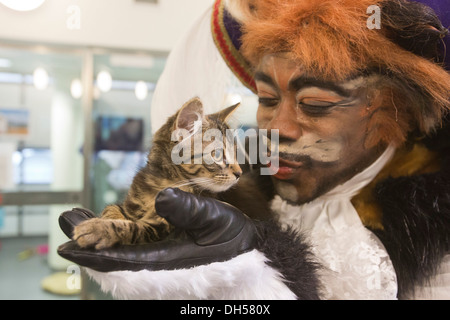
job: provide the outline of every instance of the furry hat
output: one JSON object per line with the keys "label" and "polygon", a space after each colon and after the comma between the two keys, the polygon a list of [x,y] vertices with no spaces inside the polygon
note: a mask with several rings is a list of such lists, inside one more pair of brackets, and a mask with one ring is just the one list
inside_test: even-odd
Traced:
{"label": "furry hat", "polygon": [[361,75],[374,73],[384,75],[381,90],[386,90],[385,99],[390,100],[377,101],[380,108],[390,105],[389,111],[380,114],[373,127],[383,126],[384,130],[379,130],[367,143],[371,145],[377,143],[381,140],[399,145],[404,142],[412,131],[416,131],[420,134],[429,134],[441,125],[442,119],[450,107],[450,74],[443,68],[444,60],[443,40],[447,35],[448,31],[431,8],[420,3],[403,0],[380,0],[376,4],[380,11],[380,28],[369,28],[368,23],[374,3],[372,0],[227,0],[227,9],[242,24],[241,53],[251,66],[256,66],[264,55],[272,53],[289,52],[308,75],[329,80],[340,81]]}
{"label": "furry hat", "polygon": [[[432,9],[433,9],[439,18],[444,28],[450,29],[450,1],[434,0],[420,0],[416,1],[419,2],[430,7]],[[445,54],[445,62],[447,70],[450,70],[450,34],[446,34],[448,35],[442,39],[443,50]]]}

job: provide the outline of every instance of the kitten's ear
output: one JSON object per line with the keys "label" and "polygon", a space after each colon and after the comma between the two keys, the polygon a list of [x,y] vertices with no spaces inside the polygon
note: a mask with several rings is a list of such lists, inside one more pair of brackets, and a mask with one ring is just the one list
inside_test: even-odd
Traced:
{"label": "kitten's ear", "polygon": [[189,131],[195,129],[195,122],[203,120],[203,107],[202,103],[198,97],[197,97],[190,100],[183,105],[178,114],[175,124],[175,129],[185,129]]}
{"label": "kitten's ear", "polygon": [[236,110],[240,105],[240,102],[236,104],[226,108],[217,113],[218,117],[222,122],[226,122],[230,117]]}

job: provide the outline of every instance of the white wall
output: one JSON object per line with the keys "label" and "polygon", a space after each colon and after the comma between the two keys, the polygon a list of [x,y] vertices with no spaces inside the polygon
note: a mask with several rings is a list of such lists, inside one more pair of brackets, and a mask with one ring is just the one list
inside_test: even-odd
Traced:
{"label": "white wall", "polygon": [[[47,0],[42,6],[32,12],[17,12],[7,8],[0,4],[0,39],[20,41],[104,47],[169,51],[183,33],[207,8],[213,4],[214,0],[158,0],[157,4],[144,3],[133,0]],[[78,16],[76,10],[71,12],[71,6],[77,6],[79,10],[79,29],[77,21]]]}

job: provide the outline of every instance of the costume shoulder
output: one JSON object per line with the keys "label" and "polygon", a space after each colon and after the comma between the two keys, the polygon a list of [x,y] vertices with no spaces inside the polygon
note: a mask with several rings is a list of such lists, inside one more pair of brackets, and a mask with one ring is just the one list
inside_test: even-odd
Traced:
{"label": "costume shoulder", "polygon": [[[418,158],[424,158],[426,154],[431,154],[436,160],[437,169],[427,168],[424,173],[408,176],[390,177],[378,184],[373,192],[382,210],[382,220],[383,230],[374,230],[384,244],[394,265],[397,274],[399,290],[399,297],[407,296],[414,293],[414,286],[423,285],[434,275],[444,257],[449,251],[450,229],[450,134],[449,117],[447,117],[445,124],[435,135],[422,141],[423,146],[427,149],[420,153],[411,153]],[[405,159],[406,163],[412,159]]]}

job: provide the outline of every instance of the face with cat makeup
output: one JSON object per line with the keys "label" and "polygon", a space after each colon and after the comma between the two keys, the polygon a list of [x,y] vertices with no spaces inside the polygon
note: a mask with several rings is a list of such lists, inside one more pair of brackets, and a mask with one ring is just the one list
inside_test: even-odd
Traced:
{"label": "face with cat makeup", "polygon": [[385,149],[386,145],[367,146],[366,139],[370,121],[367,85],[371,82],[370,77],[358,77],[348,81],[336,82],[319,80],[304,73],[299,65],[285,54],[272,54],[264,57],[255,72],[255,78],[259,100],[257,119],[259,128],[270,130],[275,129],[279,130],[279,170],[273,177],[278,194],[286,200],[300,204],[310,201],[349,179],[367,167],[377,159]]}

